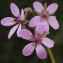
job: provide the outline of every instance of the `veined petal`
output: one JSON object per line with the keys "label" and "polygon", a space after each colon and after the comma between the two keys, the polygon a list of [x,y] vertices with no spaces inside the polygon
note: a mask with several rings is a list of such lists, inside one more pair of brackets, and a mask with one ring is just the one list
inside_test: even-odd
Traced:
{"label": "veined petal", "polygon": [[24,20],[24,10],[22,8],[21,13],[21,19]]}
{"label": "veined petal", "polygon": [[33,3],[33,6],[36,11],[40,13],[41,13],[43,9],[43,5],[39,2],[37,1]]}
{"label": "veined petal", "polygon": [[4,26],[10,26],[16,24],[16,22],[14,22],[12,17],[5,17],[7,18],[3,18],[1,21],[1,24]]}
{"label": "veined petal", "polygon": [[51,16],[48,18],[48,21],[51,27],[56,30],[57,29],[59,28],[59,24],[56,18],[55,18]]}
{"label": "veined petal", "polygon": [[14,16],[18,17],[20,15],[19,8],[13,3],[11,3],[10,6],[11,11]]}
{"label": "veined petal", "polygon": [[49,48],[52,48],[54,45],[54,41],[48,38],[42,38],[42,43]]}
{"label": "veined petal", "polygon": [[50,4],[47,9],[47,10],[49,13],[50,14],[55,13],[56,9],[57,11],[58,5],[55,3],[51,4]]}
{"label": "veined petal", "polygon": [[19,33],[21,38],[22,37],[24,39],[28,40],[32,38],[33,37],[32,33],[28,30],[27,29],[22,29]]}
{"label": "veined petal", "polygon": [[44,48],[41,44],[37,44],[36,50],[37,56],[41,59],[45,59],[47,56],[46,50]]}
{"label": "veined petal", "polygon": [[24,48],[22,52],[24,56],[28,56],[32,54],[34,50],[35,46],[34,48],[33,43],[28,43],[30,44],[27,44]]}
{"label": "veined petal", "polygon": [[45,31],[45,23],[39,22],[37,26],[36,27],[36,32],[38,35],[42,35]]}
{"label": "veined petal", "polygon": [[30,27],[34,27],[38,25],[37,24],[41,21],[41,17],[40,16],[36,16],[34,17],[30,20],[29,25]]}
{"label": "veined petal", "polygon": [[18,24],[14,26],[10,31],[8,35],[9,40],[14,33],[18,27]]}
{"label": "veined petal", "polygon": [[20,24],[17,31],[17,36],[20,37],[19,31],[20,33],[21,30],[21,24]]}

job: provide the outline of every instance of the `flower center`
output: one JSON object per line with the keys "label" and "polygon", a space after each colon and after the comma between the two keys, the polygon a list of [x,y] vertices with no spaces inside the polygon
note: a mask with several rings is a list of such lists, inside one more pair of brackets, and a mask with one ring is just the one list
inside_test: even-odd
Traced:
{"label": "flower center", "polygon": [[47,19],[49,15],[48,11],[42,11],[41,16],[43,19]]}
{"label": "flower center", "polygon": [[19,24],[22,23],[23,25],[23,21],[22,21],[20,16],[19,16],[15,19],[13,20]]}
{"label": "flower center", "polygon": [[41,42],[41,38],[38,36],[33,36],[33,40],[36,44]]}

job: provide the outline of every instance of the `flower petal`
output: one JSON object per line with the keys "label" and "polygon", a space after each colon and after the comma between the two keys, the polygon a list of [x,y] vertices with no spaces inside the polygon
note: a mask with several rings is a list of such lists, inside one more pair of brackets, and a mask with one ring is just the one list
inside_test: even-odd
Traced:
{"label": "flower petal", "polygon": [[41,22],[39,22],[36,28],[36,32],[38,35],[42,35],[45,31],[45,23]]}
{"label": "flower petal", "polygon": [[30,20],[29,25],[30,27],[34,27],[38,25],[37,24],[41,21],[41,17],[40,16],[36,16],[34,17]]}
{"label": "flower petal", "polygon": [[42,20],[42,23],[45,23],[45,30],[48,35],[49,32],[49,25],[47,21],[48,20]]}
{"label": "flower petal", "polygon": [[36,50],[37,56],[41,59],[45,59],[47,56],[46,50],[44,48],[41,44],[37,44]]}
{"label": "flower petal", "polygon": [[21,13],[21,19],[24,20],[24,10],[22,8]]}
{"label": "flower petal", "polygon": [[53,17],[49,17],[48,20],[48,21],[50,25],[53,29],[58,29],[59,28],[59,24],[57,20],[55,20],[57,19]]}
{"label": "flower petal", "polygon": [[14,33],[18,27],[18,25],[15,25],[10,31],[8,35],[9,40]]}
{"label": "flower petal", "polygon": [[28,56],[32,54],[34,50],[34,47],[32,43],[28,43],[30,44],[27,44],[24,48],[22,52],[24,56]]}
{"label": "flower petal", "polygon": [[57,11],[58,5],[55,3],[51,4],[50,4],[47,9],[47,10],[49,13],[50,14],[55,13],[56,9]]}
{"label": "flower petal", "polygon": [[29,30],[25,29],[22,29],[19,33],[21,38],[22,37],[23,39],[27,39],[27,40],[31,39],[33,35],[32,34]]}
{"label": "flower petal", "polygon": [[3,18],[1,21],[1,24],[4,26],[10,26],[16,24],[16,22],[14,22],[12,17],[5,17],[7,18]]}
{"label": "flower petal", "polygon": [[19,31],[20,33],[21,30],[21,24],[20,24],[17,31],[17,36],[20,37]]}
{"label": "flower petal", "polygon": [[33,6],[36,11],[40,13],[41,13],[43,9],[43,5],[39,2],[38,3],[37,1],[33,3]]}
{"label": "flower petal", "polygon": [[13,3],[11,3],[10,6],[11,11],[14,16],[18,17],[20,15],[19,8]]}
{"label": "flower petal", "polygon": [[42,20],[42,22],[38,23],[37,27],[36,28],[36,33],[40,35],[42,35],[45,31],[47,35],[49,32],[49,26],[47,21],[46,20]]}
{"label": "flower petal", "polygon": [[54,45],[54,41],[48,38],[42,38],[42,43],[49,48],[52,48]]}

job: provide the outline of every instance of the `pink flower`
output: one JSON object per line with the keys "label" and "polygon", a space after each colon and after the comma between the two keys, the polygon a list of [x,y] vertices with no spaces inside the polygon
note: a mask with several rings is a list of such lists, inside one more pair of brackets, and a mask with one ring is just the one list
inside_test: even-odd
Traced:
{"label": "pink flower", "polygon": [[[13,18],[13,17],[6,17],[6,18],[4,18],[1,20],[1,23],[3,26],[12,26],[12,25],[16,24],[10,31],[8,35],[8,37],[10,39],[12,35],[14,34],[15,31],[17,30],[17,36],[19,36],[18,33],[21,30],[22,24],[24,24],[25,17],[24,17],[24,10],[23,9],[21,10],[21,14],[20,15],[19,8],[13,3],[10,4],[10,8],[12,13],[16,18]],[[18,30],[17,29],[18,29]]]}
{"label": "pink flower", "polygon": [[[24,48],[22,52],[24,56],[28,56],[32,54],[35,48],[38,58],[39,57],[40,59],[44,59],[48,56],[47,55],[46,51],[42,45],[43,44],[49,48],[52,48],[54,45],[54,41],[48,38],[44,38],[43,36],[43,38],[41,37],[44,32],[48,30],[45,29],[45,25],[43,23],[39,23],[36,28],[36,35],[34,37],[33,35],[30,31],[26,29],[21,29],[23,30],[19,32],[21,37],[24,39],[31,41],[33,42],[28,44],[24,47]],[[40,25],[40,26],[39,27],[39,25]]]}
{"label": "pink flower", "polygon": [[45,11],[45,9],[41,3],[39,2],[35,2],[34,1],[33,6],[35,10],[35,11],[39,13],[39,16],[36,16],[31,19],[29,23],[30,28],[31,27],[33,27],[37,26],[38,23],[43,21],[47,24],[46,25],[48,28],[49,30],[49,25],[54,29],[58,29],[59,28],[59,24],[57,20],[57,19],[52,16],[49,15],[53,15],[51,14],[55,13],[56,9],[57,11],[58,5],[56,3],[50,4],[46,9]]}

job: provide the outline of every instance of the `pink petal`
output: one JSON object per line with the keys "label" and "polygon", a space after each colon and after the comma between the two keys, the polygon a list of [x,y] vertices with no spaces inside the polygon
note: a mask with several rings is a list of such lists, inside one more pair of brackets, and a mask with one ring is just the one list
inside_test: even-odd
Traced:
{"label": "pink petal", "polygon": [[52,48],[54,45],[54,41],[48,38],[42,38],[42,43],[49,48]]}
{"label": "pink petal", "polygon": [[47,10],[49,13],[50,14],[55,13],[56,9],[57,11],[58,5],[55,3],[51,4],[50,4],[47,9]]}
{"label": "pink petal", "polygon": [[17,36],[20,37],[19,31],[20,33],[21,30],[21,24],[20,24],[17,31]]}
{"label": "pink petal", "polygon": [[30,27],[34,27],[38,25],[37,24],[41,21],[41,17],[40,16],[36,16],[34,17],[30,20],[29,25]]}
{"label": "pink petal", "polygon": [[45,59],[47,56],[46,50],[44,48],[41,44],[37,44],[36,50],[37,56],[41,59]]}
{"label": "pink petal", "polygon": [[16,24],[16,22],[14,22],[12,17],[5,17],[7,18],[3,18],[1,21],[1,24],[4,26],[10,26]]}
{"label": "pink petal", "polygon": [[40,13],[41,13],[43,9],[43,5],[39,2],[38,3],[37,1],[33,3],[33,6],[36,11]]}
{"label": "pink petal", "polygon": [[48,35],[49,31],[49,25],[46,19],[41,21],[43,22],[41,23],[45,23],[45,30]]}
{"label": "pink petal", "polygon": [[24,10],[22,8],[21,13],[21,19],[24,20]]}
{"label": "pink petal", "polygon": [[18,25],[15,25],[10,31],[8,35],[9,40],[14,33],[18,27]]}
{"label": "pink petal", "polygon": [[38,35],[42,35],[45,31],[45,23],[41,22],[39,22],[36,28],[36,32]]}
{"label": "pink petal", "polygon": [[18,17],[20,15],[19,8],[13,3],[11,3],[10,6],[11,11],[14,16]]}
{"label": "pink petal", "polygon": [[31,39],[33,35],[32,34],[29,30],[25,29],[22,29],[19,33],[21,38],[22,37],[23,39],[27,39],[27,40]]}
{"label": "pink petal", "polygon": [[59,24],[57,20],[55,20],[57,19],[51,16],[48,18],[48,21],[50,25],[53,29],[58,29],[59,28]]}
{"label": "pink petal", "polygon": [[34,50],[34,47],[32,43],[28,43],[30,44],[27,44],[24,48],[22,52],[24,56],[28,56],[32,54]]}

